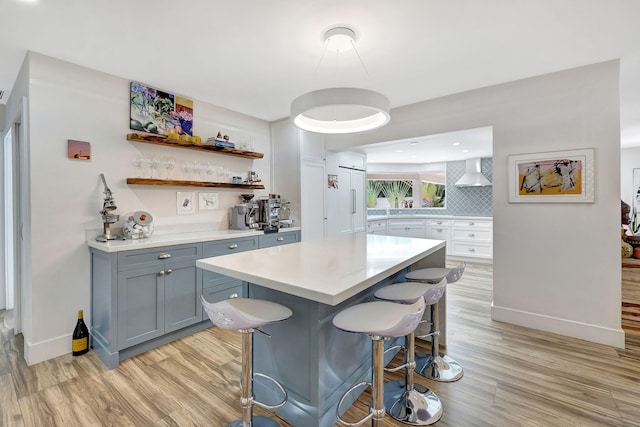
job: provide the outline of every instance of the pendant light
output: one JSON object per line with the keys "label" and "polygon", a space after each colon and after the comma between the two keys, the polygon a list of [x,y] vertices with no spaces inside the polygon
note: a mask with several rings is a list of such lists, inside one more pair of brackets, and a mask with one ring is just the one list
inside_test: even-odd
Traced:
{"label": "pendant light", "polygon": [[[365,89],[348,87],[338,87],[317,90],[301,95],[291,103],[291,117],[295,125],[301,129],[317,133],[334,134],[342,134],[369,131],[386,125],[390,119],[390,102],[385,96],[377,92]],[[325,51],[335,51],[339,53],[351,49],[355,50],[355,33],[352,29],[345,27],[335,27],[328,30],[325,34]],[[366,70],[358,53],[359,59]]]}

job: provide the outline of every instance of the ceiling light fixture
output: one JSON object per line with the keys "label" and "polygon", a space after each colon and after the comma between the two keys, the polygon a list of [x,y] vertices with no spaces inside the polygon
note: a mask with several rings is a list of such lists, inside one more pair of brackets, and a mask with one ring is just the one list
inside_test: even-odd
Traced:
{"label": "ceiling light fixture", "polygon": [[[291,117],[297,127],[312,132],[330,134],[342,134],[369,131],[386,125],[390,119],[390,103],[387,97],[377,92],[366,89],[346,87],[338,87],[318,90],[301,95],[291,103]],[[325,50],[336,51],[336,55],[350,49],[354,49],[364,68],[364,66],[355,46],[355,33],[352,29],[345,27],[335,27],[328,30],[325,34]]]}

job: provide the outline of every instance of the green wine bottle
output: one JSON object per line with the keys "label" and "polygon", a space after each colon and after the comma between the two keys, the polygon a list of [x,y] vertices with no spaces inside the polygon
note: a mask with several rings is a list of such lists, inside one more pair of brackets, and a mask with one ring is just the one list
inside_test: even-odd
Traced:
{"label": "green wine bottle", "polygon": [[89,349],[88,344],[89,335],[87,327],[83,319],[83,310],[78,310],[78,320],[75,327],[72,337],[72,352],[73,356],[78,356],[87,353]]}

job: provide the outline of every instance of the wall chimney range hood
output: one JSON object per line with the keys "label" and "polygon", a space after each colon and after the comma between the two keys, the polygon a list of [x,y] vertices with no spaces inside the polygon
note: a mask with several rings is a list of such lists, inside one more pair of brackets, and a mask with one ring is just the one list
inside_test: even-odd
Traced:
{"label": "wall chimney range hood", "polygon": [[466,160],[466,170],[464,174],[454,185],[457,187],[486,186],[492,186],[492,184],[481,172],[481,158],[475,158]]}

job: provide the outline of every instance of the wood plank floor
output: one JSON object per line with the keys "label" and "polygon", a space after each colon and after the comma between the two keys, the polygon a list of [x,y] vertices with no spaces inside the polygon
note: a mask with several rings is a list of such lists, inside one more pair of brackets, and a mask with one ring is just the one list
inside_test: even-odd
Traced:
{"label": "wood plank floor", "polygon": [[[492,276],[491,266],[470,265],[461,281],[448,287],[449,354],[462,364],[466,373],[460,381],[452,383],[437,383],[418,377],[417,382],[432,388],[444,403],[444,417],[436,425],[440,427],[497,426],[565,427],[576,426],[640,426],[640,338],[628,334],[626,351],[492,321],[490,315]],[[239,416],[240,337],[237,333],[211,328],[125,361],[117,369],[107,370],[93,352],[76,358],[66,355],[29,367],[24,364],[21,336],[14,337],[12,331],[0,326],[0,426],[222,426]],[[365,395],[346,414],[351,418],[359,417],[368,409]],[[255,413],[271,416],[287,427],[292,425],[258,408]],[[403,425],[390,419],[383,426]],[[399,373],[387,378],[396,379],[403,375]]]}

